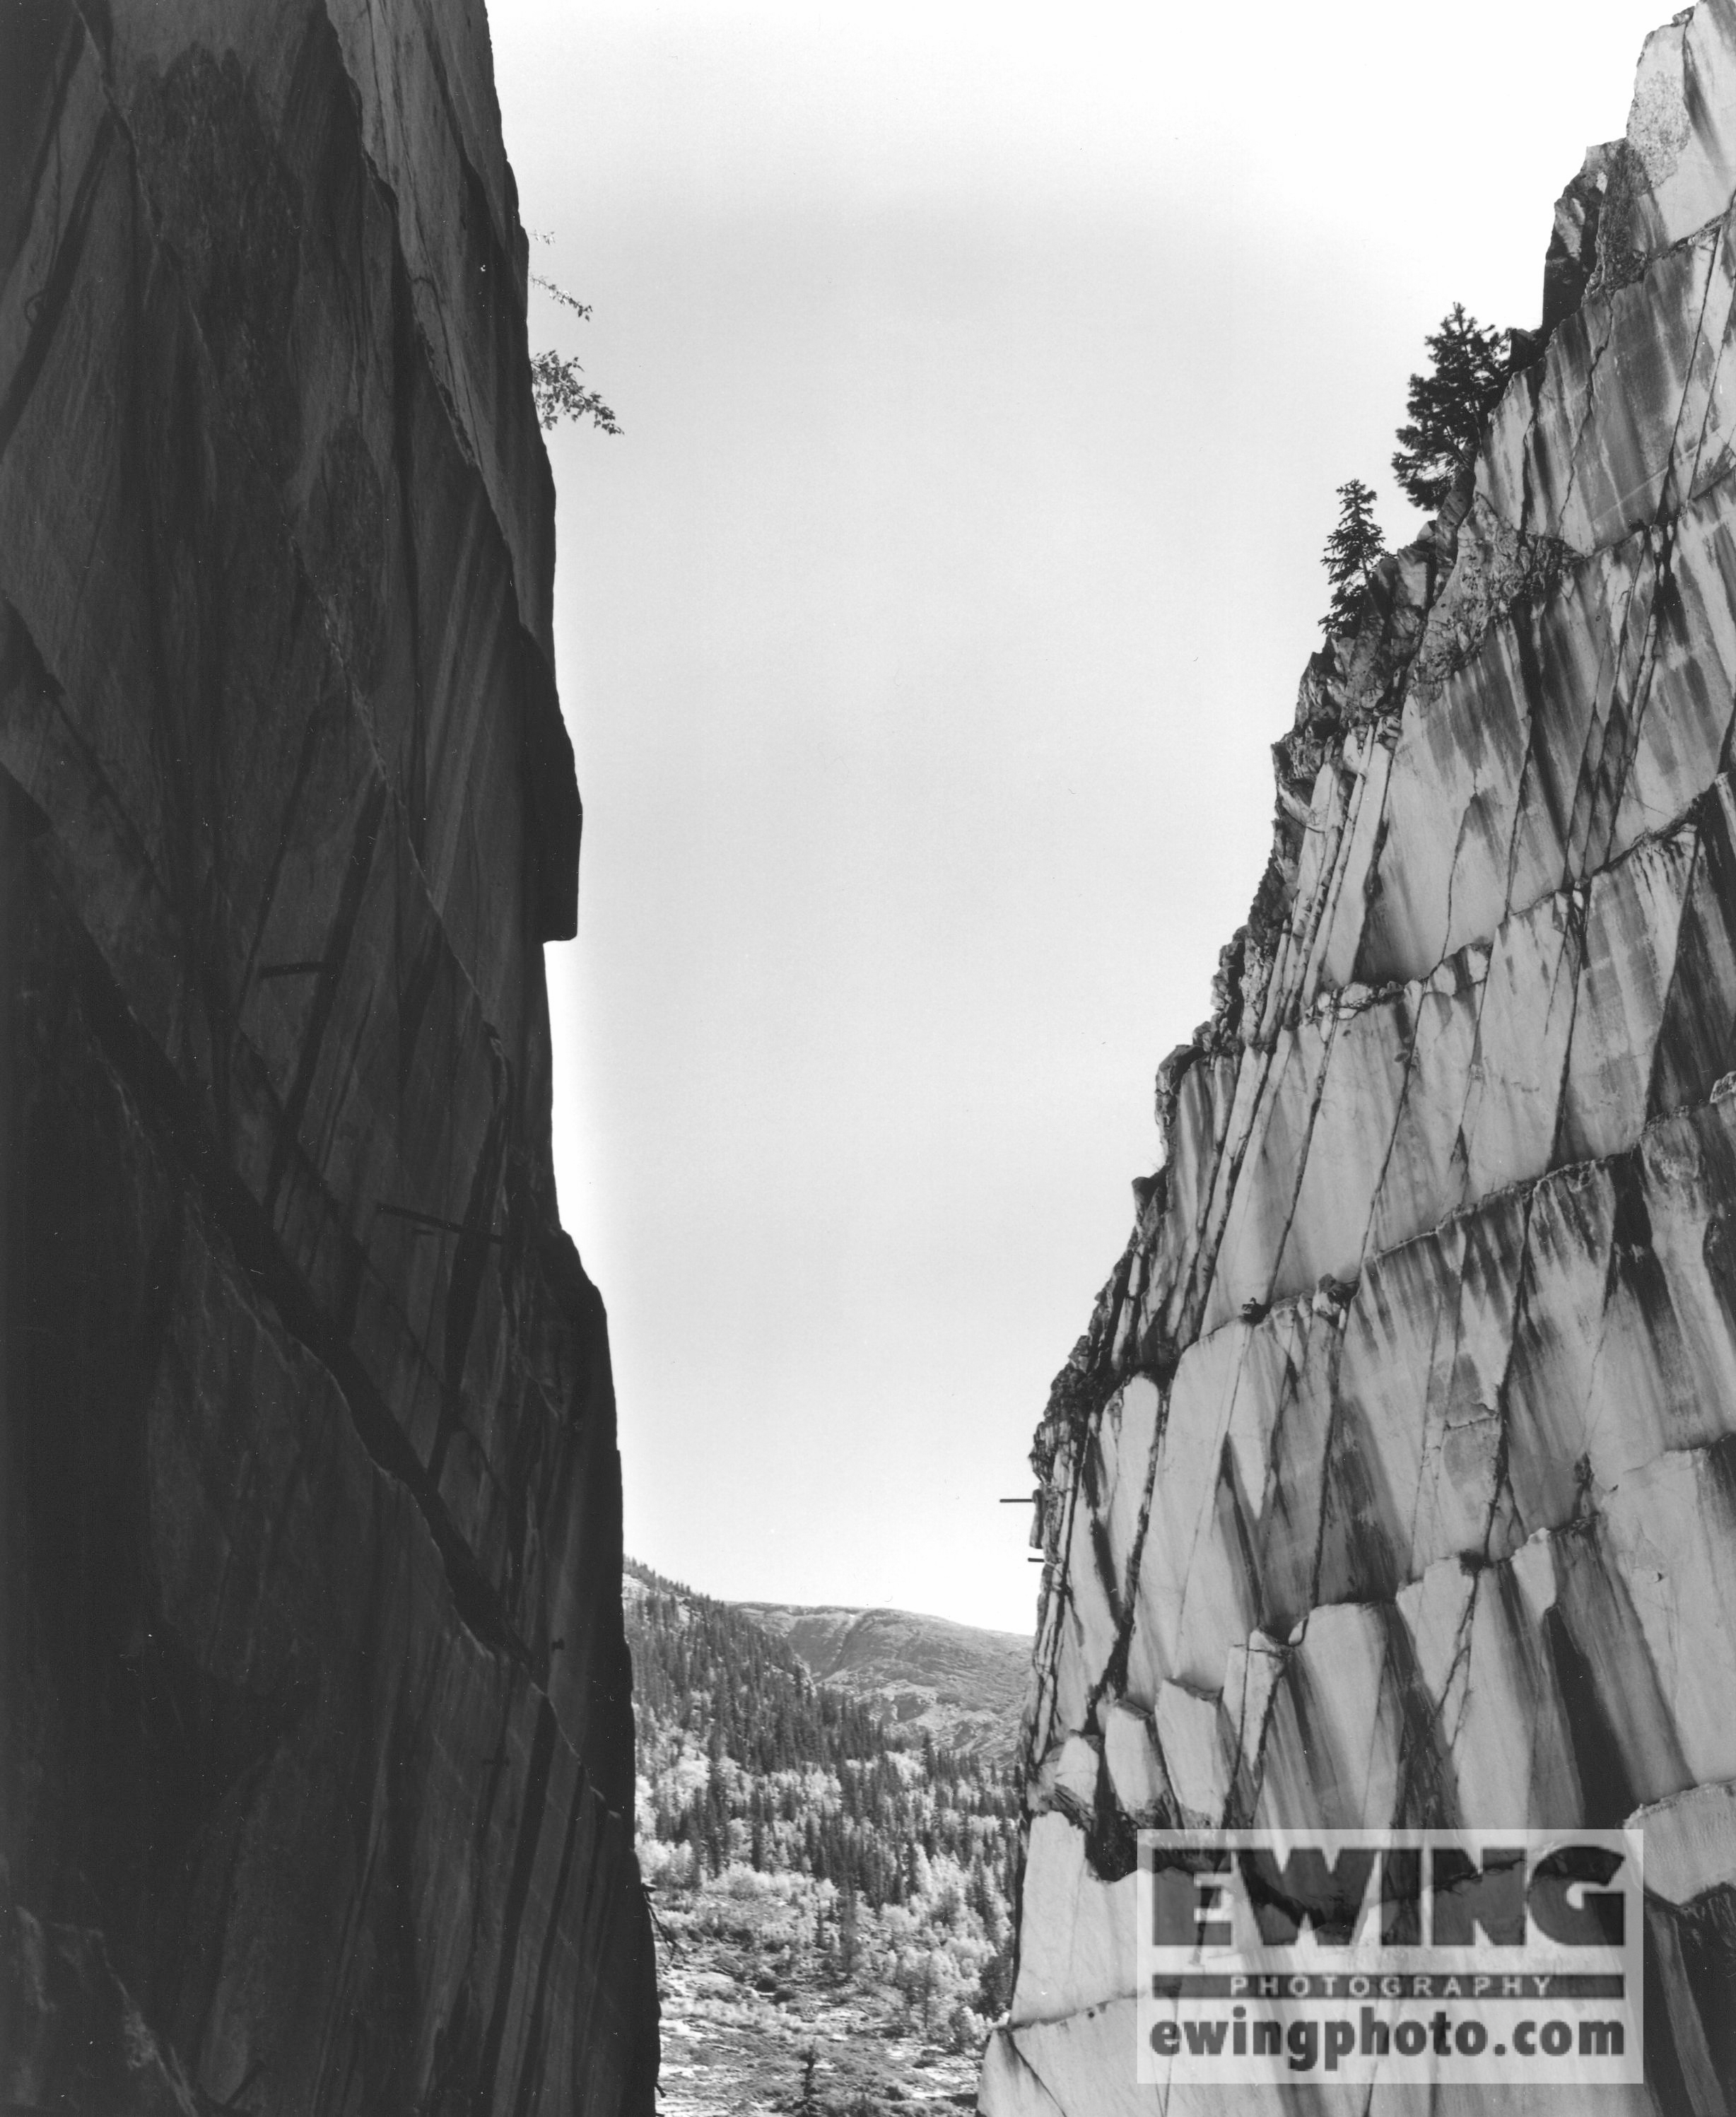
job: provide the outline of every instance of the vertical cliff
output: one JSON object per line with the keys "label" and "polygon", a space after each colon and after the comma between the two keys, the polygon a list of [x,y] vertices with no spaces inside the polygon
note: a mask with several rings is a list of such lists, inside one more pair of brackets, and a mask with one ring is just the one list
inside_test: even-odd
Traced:
{"label": "vertical cliff", "polygon": [[0,2102],[85,2112],[649,2112],[656,2071],[654,1969],[631,1842],[631,1721],[620,1610],[619,1469],[603,1312],[555,1212],[542,941],[573,932],[579,805],[552,677],[552,493],[527,374],[525,247],[501,143],[482,0],[23,0],[0,19]]}
{"label": "vertical cliff", "polygon": [[[1703,0],[1647,42],[1626,139],[1594,151],[1557,210],[1541,333],[1525,342],[1471,473],[1417,544],[1383,563],[1357,624],[1313,661],[1278,762],[1277,842],[1247,929],[1225,952],[1213,1018],[1159,1073],[1165,1167],[1138,1194],[1135,1232],[1052,1396],[1037,1441],[1046,1565],[1029,1748],[1031,1817],[1016,2001],[986,2059],[981,2106],[1000,2117],[1092,2117],[1147,2106],[1133,2085],[1132,1828],[1138,1824],[1645,1824],[1647,1858],[1647,2084],[1597,2105],[1679,2114],[1736,2110],[1736,3]],[[1261,2107],[1364,2108],[1367,2098],[1318,2087],[1249,2094]],[[1531,2107],[1517,2092],[1440,2089],[1434,2111]]]}

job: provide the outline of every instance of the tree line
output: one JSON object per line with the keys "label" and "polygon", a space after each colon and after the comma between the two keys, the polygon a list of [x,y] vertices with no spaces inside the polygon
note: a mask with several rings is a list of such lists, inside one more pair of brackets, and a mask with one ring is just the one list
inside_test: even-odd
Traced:
{"label": "tree line", "polygon": [[968,1874],[992,1870],[1009,1890],[1016,1852],[1019,1792],[1013,1769],[937,1743],[928,1728],[912,1734],[839,1688],[816,1682],[786,1641],[728,1605],[711,1600],[630,1561],[629,1574],[642,1585],[623,1605],[635,1673],[635,1712],[645,1813],[656,1841],[693,1846],[713,1875],[744,1853],[754,1870],[787,1868],[861,1893],[875,1907],[905,1902],[917,1885],[916,1859],[953,1858]]}
{"label": "tree line", "polygon": [[[1420,508],[1433,511],[1443,506],[1461,472],[1474,459],[1488,417],[1511,371],[1512,333],[1483,326],[1457,302],[1424,343],[1430,360],[1428,371],[1409,377],[1406,423],[1398,429],[1391,469],[1401,491]],[[1322,556],[1332,593],[1321,628],[1331,636],[1353,625],[1374,569],[1387,548],[1374,514],[1374,493],[1361,479],[1354,477],[1337,489],[1340,514]]]}
{"label": "tree line", "polygon": [[835,1686],[815,1681],[785,1640],[742,1613],[630,1561],[624,1613],[635,1672],[639,1859],[647,1879],[694,1931],[741,1921],[744,1934],[778,1907],[781,1953],[822,1964],[835,1981],[898,1991],[926,2027],[937,2006],[955,2036],[977,2036],[1010,1999],[1012,1915],[1019,1880],[1019,1783],[1013,1766],[937,1741],[930,1729],[911,1729]]}

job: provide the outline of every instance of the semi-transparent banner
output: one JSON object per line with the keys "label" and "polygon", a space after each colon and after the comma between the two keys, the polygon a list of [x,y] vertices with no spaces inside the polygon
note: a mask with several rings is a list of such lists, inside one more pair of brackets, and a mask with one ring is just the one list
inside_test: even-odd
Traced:
{"label": "semi-transparent banner", "polygon": [[1639,1830],[1235,1830],[1140,1833],[1138,1883],[1138,2081],[1147,2083],[1231,2086],[1267,2082],[1591,2086],[1643,2081],[1642,1845]]}

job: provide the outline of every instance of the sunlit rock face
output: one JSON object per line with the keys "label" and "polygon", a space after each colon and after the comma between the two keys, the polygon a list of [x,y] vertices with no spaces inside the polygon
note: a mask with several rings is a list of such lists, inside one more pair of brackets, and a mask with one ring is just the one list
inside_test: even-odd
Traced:
{"label": "sunlit rock face", "polygon": [[552,679],[552,492],[527,375],[525,245],[502,145],[481,0],[25,1],[0,24],[0,2103],[85,2112],[649,2112],[655,2073],[654,1971],[631,1843],[632,1729],[620,1611],[619,1473],[603,1313],[555,1212],[542,941],[573,930],[579,807]]}
{"label": "sunlit rock face", "polygon": [[[1526,343],[1474,470],[1419,543],[1383,563],[1358,627],[1314,659],[1281,744],[1275,850],[1247,928],[1225,953],[1213,1017],[1159,1074],[1166,1168],[1138,1191],[1135,1232],[1053,1395],[1037,1442],[1046,1567],[1028,1741],[1032,1818],[1013,2016],[987,2055],[981,2105],[997,2117],[1090,2117],[1145,2106],[1135,2088],[1131,1833],[1138,1824],[1609,1824],[1639,1815],[1649,1848],[1647,2082],[1598,2106],[1671,2113],[1736,2110],[1736,3],[1706,0],[1647,42],[1627,140],[1594,150],[1556,213],[1541,335]],[[1260,2106],[1364,2107],[1367,2090],[1237,2091]],[[1437,2090],[1433,2111],[1526,2107],[1519,2091]]]}

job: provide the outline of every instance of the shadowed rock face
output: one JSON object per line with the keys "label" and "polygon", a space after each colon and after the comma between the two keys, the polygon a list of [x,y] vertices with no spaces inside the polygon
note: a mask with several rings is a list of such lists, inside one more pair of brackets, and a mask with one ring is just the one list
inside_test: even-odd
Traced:
{"label": "shadowed rock face", "polygon": [[653,1961],[631,1842],[630,1679],[620,1623],[619,1467],[603,1311],[557,1220],[548,1148],[549,1054],[541,942],[573,931],[579,806],[552,679],[552,489],[529,398],[524,253],[479,0],[25,2],[0,25],[0,2102],[91,2112],[649,2112],[657,2062]]}
{"label": "shadowed rock face", "polygon": [[[990,2046],[982,2095],[996,2117],[1135,2109],[1131,1825],[1215,1822],[1353,1826],[1645,1824],[1648,1859],[1647,2083],[1597,2105],[1672,2113],[1736,2110],[1736,3],[1705,0],[1647,42],[1627,140],[1594,150],[1556,214],[1542,338],[1528,341],[1474,470],[1422,540],[1383,564],[1360,624],[1311,662],[1278,763],[1277,841],[1249,925],[1226,952],[1214,1017],[1159,1074],[1167,1160],[1037,1433],[1046,1566],[1028,1735],[1031,1829],[1013,2024]],[[1437,2089],[1434,2112],[1497,2107],[1489,2090]],[[1309,2088],[1308,2108],[1364,2107],[1366,2093]]]}

